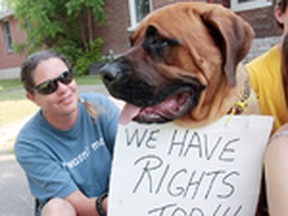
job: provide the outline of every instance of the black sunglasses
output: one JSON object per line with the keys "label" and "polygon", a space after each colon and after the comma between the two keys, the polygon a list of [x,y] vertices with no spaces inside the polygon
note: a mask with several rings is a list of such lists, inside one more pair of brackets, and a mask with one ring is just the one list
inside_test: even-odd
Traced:
{"label": "black sunglasses", "polygon": [[72,72],[68,70],[69,71],[65,71],[62,73],[57,77],[53,79],[49,80],[43,82],[31,89],[31,91],[35,90],[40,94],[46,95],[47,94],[51,94],[55,92],[57,90],[58,86],[58,81],[66,85],[70,84],[73,79],[73,74]]}

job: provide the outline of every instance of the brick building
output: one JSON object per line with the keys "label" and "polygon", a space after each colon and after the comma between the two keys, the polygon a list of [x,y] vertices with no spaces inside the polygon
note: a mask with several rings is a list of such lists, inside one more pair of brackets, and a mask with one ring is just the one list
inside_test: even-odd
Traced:
{"label": "brick building", "polygon": [[[106,0],[105,5],[106,21],[104,25],[100,25],[95,28],[95,35],[102,37],[104,41],[104,45],[102,51],[102,55],[116,55],[123,52],[128,49],[130,45],[128,38],[135,28],[140,20],[149,12],[168,4],[179,2],[183,2],[184,0],[143,0],[139,1],[133,0]],[[256,33],[256,38],[249,54],[246,58],[247,61],[257,56],[268,49],[273,45],[279,41],[281,33],[274,20],[273,9],[276,0],[185,0],[190,2],[197,1],[222,4],[234,11],[241,16],[252,25]],[[26,35],[17,28],[17,22],[13,17],[13,13],[3,14],[0,13],[0,79],[13,76],[19,72],[19,66],[26,55],[17,55],[9,47],[9,42],[20,42],[25,40]]]}
{"label": "brick building", "polygon": [[13,52],[12,43],[16,42],[21,43],[19,42],[24,42],[26,37],[26,33],[24,32],[19,30],[18,25],[18,21],[14,18],[13,13],[12,11],[3,11],[0,15],[0,79],[12,78],[18,76],[19,76],[19,66],[24,59],[25,58],[25,54],[20,55]]}

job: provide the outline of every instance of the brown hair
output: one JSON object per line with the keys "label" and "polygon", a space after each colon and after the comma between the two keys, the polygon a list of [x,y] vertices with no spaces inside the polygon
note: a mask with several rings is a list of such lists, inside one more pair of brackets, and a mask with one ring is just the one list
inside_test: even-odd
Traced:
{"label": "brown hair", "polygon": [[[277,3],[277,5],[276,6],[280,9],[282,13],[286,13],[285,12],[287,5],[287,0],[278,0]],[[280,28],[283,28],[283,24],[278,22],[276,18],[276,22]]]}
{"label": "brown hair", "polygon": [[283,39],[281,51],[281,67],[282,81],[282,85],[283,85],[285,100],[287,108],[288,106],[288,34],[286,34]]}
{"label": "brown hair", "polygon": [[277,3],[278,8],[279,7],[282,12],[286,12],[285,11],[287,4],[287,0],[278,0]]}

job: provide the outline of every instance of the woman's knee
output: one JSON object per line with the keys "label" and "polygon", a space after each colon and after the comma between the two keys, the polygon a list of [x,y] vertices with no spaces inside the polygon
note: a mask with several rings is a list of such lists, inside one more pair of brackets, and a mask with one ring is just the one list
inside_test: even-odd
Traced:
{"label": "woman's knee", "polygon": [[53,198],[44,206],[41,216],[45,216],[47,215],[52,216],[50,215],[57,216],[76,216],[76,212],[75,209],[72,204],[65,200],[60,198]]}

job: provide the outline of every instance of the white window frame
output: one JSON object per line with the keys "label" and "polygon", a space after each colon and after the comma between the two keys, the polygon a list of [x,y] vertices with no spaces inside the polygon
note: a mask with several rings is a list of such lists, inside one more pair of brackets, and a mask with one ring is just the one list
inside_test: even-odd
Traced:
{"label": "white window frame", "polygon": [[11,52],[13,51],[12,48],[12,39],[10,25],[9,21],[5,21],[5,20],[2,22],[4,35],[6,50],[7,52]]}
{"label": "white window frame", "polygon": [[252,0],[249,2],[245,2],[241,3],[240,4],[238,0],[231,0],[231,9],[236,12],[248,10],[251,10],[259,8],[268,7],[272,5],[273,1],[271,0]]}
{"label": "white window frame", "polygon": [[[130,20],[130,28],[129,26],[128,31],[134,31],[138,24],[137,19],[136,8],[135,1],[137,0],[129,0],[129,4]],[[153,10],[152,1],[153,0],[149,0],[150,12]]]}

